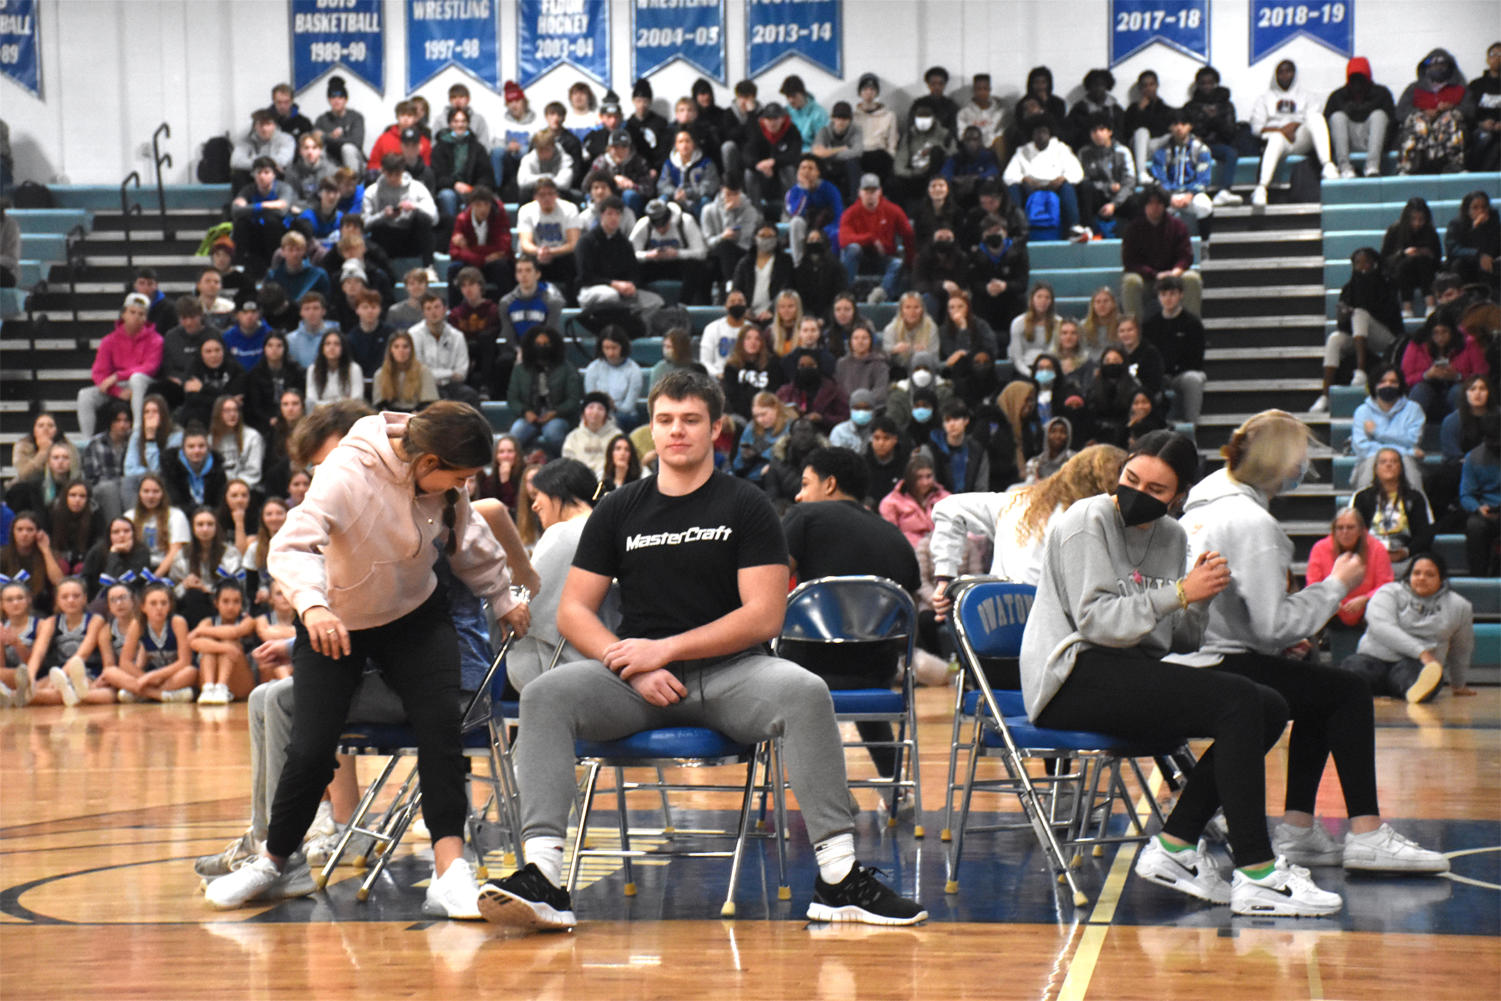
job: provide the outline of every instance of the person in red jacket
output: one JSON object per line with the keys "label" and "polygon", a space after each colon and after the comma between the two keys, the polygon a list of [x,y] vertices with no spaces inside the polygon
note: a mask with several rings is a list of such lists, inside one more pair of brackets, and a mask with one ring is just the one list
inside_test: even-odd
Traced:
{"label": "person in red jacket", "polygon": [[[451,260],[448,271],[448,284],[453,289],[456,272],[466,267],[477,268],[483,273],[486,283],[496,288],[496,301],[514,288],[514,267],[511,232],[508,214],[491,189],[484,185],[476,185],[469,194],[467,208],[458,215],[455,221],[449,249]],[[450,305],[457,305],[457,300],[450,294]]]}
{"label": "person in red jacket", "polygon": [[1357,509],[1350,507],[1342,510],[1333,519],[1330,534],[1315,543],[1310,553],[1306,570],[1306,580],[1310,586],[1327,578],[1332,571],[1334,560],[1343,553],[1355,552],[1365,560],[1366,571],[1362,580],[1347,593],[1338,610],[1338,618],[1346,627],[1355,628],[1363,624],[1366,603],[1378,588],[1393,580],[1393,571],[1390,558],[1384,545],[1368,532],[1364,518]]}
{"label": "person in red jacket", "polygon": [[859,198],[843,213],[839,223],[839,239],[842,261],[853,287],[862,264],[868,262],[883,274],[881,285],[871,292],[869,302],[879,302],[896,298],[899,279],[904,263],[910,266],[915,256],[915,235],[910,221],[901,207],[883,197],[879,176],[866,173],[861,177]]}
{"label": "person in red jacket", "polygon": [[108,399],[117,398],[130,403],[136,427],[141,425],[141,414],[148,388],[161,365],[163,354],[163,338],[154,326],[147,322],[147,312],[151,304],[145,295],[135,292],[126,296],[117,325],[101,342],[91,372],[93,383],[77,393],[77,410],[81,436],[88,439],[94,435],[97,411]]}
{"label": "person in red jacket", "polygon": [[[367,166],[370,171],[380,171],[382,158],[389,153],[402,154],[401,137],[403,131],[418,124],[420,114],[416,105],[408,101],[402,101],[397,104],[395,109],[397,121],[383,132],[373,144]],[[431,141],[425,133],[420,140],[420,155],[424,164],[431,165]]]}

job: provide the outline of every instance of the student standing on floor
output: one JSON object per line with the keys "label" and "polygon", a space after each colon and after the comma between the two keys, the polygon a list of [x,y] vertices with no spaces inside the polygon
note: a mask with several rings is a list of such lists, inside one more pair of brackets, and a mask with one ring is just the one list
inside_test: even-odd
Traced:
{"label": "student standing on floor", "polygon": [[[853,826],[840,739],[827,686],[815,674],[767,654],[765,644],[781,630],[788,582],[788,554],[782,531],[764,494],[754,486],[715,471],[713,445],[721,430],[724,398],[712,378],[688,369],[668,374],[650,394],[651,434],[659,457],[657,475],[610,492],[586,523],[558,610],[559,632],[588,659],[560,666],[531,681],[523,690],[517,764],[522,796],[524,868],[480,890],[480,908],[489,921],[526,928],[564,931],[576,923],[569,894],[561,887],[565,826],[574,796],[574,740],[615,740],[652,727],[683,725],[711,726],[737,741],[754,742],[779,733],[820,871],[808,915],[812,920],[914,925],[928,913],[888,888],[854,858]],[[619,580],[623,616],[618,631],[608,630],[597,614],[613,579]]]}

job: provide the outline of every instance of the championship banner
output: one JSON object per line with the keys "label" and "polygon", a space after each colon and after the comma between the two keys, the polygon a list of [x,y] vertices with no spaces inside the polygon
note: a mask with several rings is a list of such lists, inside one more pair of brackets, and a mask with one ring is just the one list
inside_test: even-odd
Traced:
{"label": "championship banner", "polygon": [[1112,68],[1151,45],[1159,42],[1202,63],[1209,63],[1209,0],[1112,0],[1109,36],[1110,59],[1109,64]]}
{"label": "championship banner", "polygon": [[1316,3],[1252,0],[1250,30],[1250,60],[1253,64],[1300,35],[1305,36],[1346,58],[1353,56],[1354,0]]}
{"label": "championship banner", "polygon": [[337,65],[379,92],[384,92],[383,63],[383,18],[381,0],[290,0],[290,15],[293,79],[293,91],[300,92]]}
{"label": "championship banner", "polygon": [[609,87],[609,0],[520,0],[517,13],[518,81],[522,87],[527,87],[560,65],[570,64],[605,87]]}
{"label": "championship banner", "polygon": [[408,51],[406,92],[412,93],[448,66],[457,65],[493,90],[499,90],[498,25],[494,0],[404,0]]}
{"label": "championship banner", "polygon": [[842,0],[747,0],[747,77],[755,78],[788,57],[796,55],[842,79]]}
{"label": "championship banner", "polygon": [[39,28],[36,0],[0,0],[0,74],[12,80],[34,96],[41,98],[41,84],[39,54]]}
{"label": "championship banner", "polygon": [[727,83],[726,66],[724,0],[632,0],[633,79],[645,78],[679,58],[721,84]]}

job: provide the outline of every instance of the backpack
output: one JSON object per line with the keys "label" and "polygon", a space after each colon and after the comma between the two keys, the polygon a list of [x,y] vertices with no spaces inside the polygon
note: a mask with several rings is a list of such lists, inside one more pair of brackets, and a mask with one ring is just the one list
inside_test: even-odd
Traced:
{"label": "backpack", "polygon": [[216,136],[206,141],[202,147],[201,157],[196,170],[199,183],[212,184],[229,183],[231,179],[230,161],[233,150],[232,144],[227,136]]}
{"label": "backpack", "polygon": [[692,318],[687,308],[680,304],[665,305],[649,315],[647,327],[648,336],[661,338],[674,329],[683,329],[691,334],[693,327]]}
{"label": "backpack", "polygon": [[31,180],[26,180],[13,189],[13,206],[18,209],[48,209],[56,207],[55,198],[46,186]]}
{"label": "backpack", "polygon": [[1061,205],[1059,197],[1054,191],[1040,189],[1033,192],[1027,199],[1026,208],[1029,226],[1035,238],[1039,231],[1051,231],[1056,235],[1061,219]]}

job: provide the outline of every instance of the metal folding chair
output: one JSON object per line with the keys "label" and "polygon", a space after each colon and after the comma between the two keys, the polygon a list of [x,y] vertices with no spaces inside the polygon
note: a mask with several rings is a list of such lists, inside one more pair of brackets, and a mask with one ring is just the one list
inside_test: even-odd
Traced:
{"label": "metal folding chair", "polygon": [[[1076,861],[1080,849],[1145,838],[1147,832],[1133,808],[1121,769],[1124,762],[1144,792],[1150,789],[1136,758],[1175,762],[1188,752],[1181,741],[1147,745],[1095,732],[1056,730],[1033,725],[1027,717],[1019,690],[994,690],[980,659],[1016,655],[1035,592],[1031,585],[980,579],[962,582],[955,595],[950,621],[964,674],[975,689],[968,700],[973,722],[973,738],[963,786],[961,811],[948,860],[947,893],[958,891],[957,873],[966,834],[999,827],[968,827],[974,791],[1010,792],[1019,799],[1027,823],[1031,828],[1051,867],[1068,886],[1077,907],[1089,902],[1075,879],[1062,848],[1071,847]],[[1078,774],[1032,777],[1025,766],[1028,758],[1054,758],[1077,764]],[[981,756],[1000,756],[1007,776],[982,780],[975,778]],[[1108,824],[1117,799],[1125,802],[1130,834],[1109,835]],[[1067,784],[1074,789],[1073,808],[1062,818],[1053,811],[1057,791]],[[1164,818],[1154,795],[1144,796],[1159,825]],[[1051,786],[1055,794],[1045,809],[1037,785]]]}
{"label": "metal folding chair", "polygon": [[[650,857],[730,858],[732,863],[727,894],[720,910],[723,917],[735,916],[734,896],[751,827],[750,818],[756,786],[756,770],[761,767],[774,797],[778,870],[778,900],[788,900],[791,896],[786,874],[785,803],[782,784],[771,779],[782,774],[779,740],[768,739],[753,745],[741,744],[714,730],[700,727],[665,727],[640,732],[614,741],[577,741],[576,756],[585,769],[580,796],[579,819],[566,876],[567,890],[572,893],[579,877],[582,859],[589,857],[619,858],[625,863],[625,895],[634,897],[636,890],[632,859]],[[651,851],[631,848],[630,836],[696,839],[705,836],[728,836],[730,832],[676,832],[670,824],[651,831],[630,827],[627,809],[627,793],[656,789],[664,798],[668,791],[733,791],[742,793],[740,812],[733,850],[693,850]],[[613,768],[620,848],[588,846],[587,835],[601,768]],[[742,786],[667,783],[662,780],[664,767],[711,767],[746,764],[746,777]],[[659,781],[645,784],[626,782],[625,768],[656,768]]]}
{"label": "metal folding chair", "polygon": [[841,722],[886,722],[898,728],[892,741],[846,741],[844,747],[891,748],[897,758],[892,776],[847,780],[850,788],[874,788],[888,796],[888,825],[895,827],[899,800],[904,795],[912,796],[915,809],[914,837],[924,837],[918,760],[913,659],[918,614],[911,596],[892,580],[867,574],[818,578],[800,583],[789,595],[786,614],[777,645],[777,655],[796,662],[818,655],[819,648],[861,648],[883,664],[892,651],[898,655],[900,691],[883,685],[864,688],[831,690],[836,717]]}
{"label": "metal folding chair", "polygon": [[[315,879],[318,890],[324,888],[355,836],[371,838],[373,859],[355,896],[364,902],[395,853],[408,827],[418,814],[422,799],[416,759],[416,736],[407,724],[367,724],[351,722],[339,741],[338,753],[359,756],[381,756],[389,759],[375,779],[368,786],[335,847]],[[466,824],[478,863],[477,874],[484,879],[486,868],[478,840],[479,828],[493,809],[510,851],[520,858],[519,804],[507,728],[518,714],[518,704],[501,701],[505,686],[504,660],[512,642],[508,637],[494,657],[481,684],[466,708],[461,721],[464,756],[487,761],[488,769],[486,776],[467,775],[470,782],[484,782],[489,796],[481,810],[470,809]],[[375,803],[405,758],[412,763],[388,808],[372,820],[371,815]],[[357,867],[371,862],[367,855],[355,860]]]}

